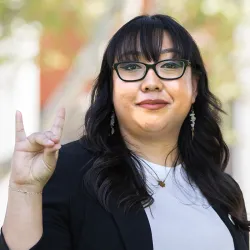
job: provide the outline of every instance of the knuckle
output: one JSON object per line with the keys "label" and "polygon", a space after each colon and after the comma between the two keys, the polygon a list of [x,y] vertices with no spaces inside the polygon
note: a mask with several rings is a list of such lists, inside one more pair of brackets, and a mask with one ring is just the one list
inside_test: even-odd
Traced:
{"label": "knuckle", "polygon": [[65,120],[65,117],[61,115],[59,115],[58,118],[63,121]]}
{"label": "knuckle", "polygon": [[24,128],[19,128],[21,129],[17,129],[17,132],[22,133],[20,132],[24,132]]}
{"label": "knuckle", "polygon": [[61,129],[61,126],[58,124],[54,124],[54,126],[53,127],[57,129]]}
{"label": "knuckle", "polygon": [[45,131],[44,134],[48,137],[50,137],[54,135],[52,131]]}

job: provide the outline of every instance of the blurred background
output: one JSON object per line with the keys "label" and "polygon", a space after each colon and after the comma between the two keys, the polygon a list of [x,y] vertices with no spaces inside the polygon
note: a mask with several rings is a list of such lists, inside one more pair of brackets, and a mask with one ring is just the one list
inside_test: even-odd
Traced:
{"label": "blurred background", "polygon": [[247,207],[248,215],[250,215],[250,169],[249,165],[250,145],[250,42],[250,0],[176,0],[172,1],[152,0],[47,0],[40,1],[27,0],[0,0],[0,145],[0,225],[2,225],[7,201],[7,190],[11,156],[13,152],[15,128],[15,111],[19,109],[22,113],[27,134],[50,129],[53,120],[58,108],[62,106],[66,107],[66,121],[63,138],[63,144],[76,139],[81,135],[85,112],[89,104],[89,92],[100,67],[101,57],[109,39],[120,26],[137,15],[158,13],[170,15],[187,28],[197,42],[203,56],[210,80],[211,90],[223,101],[223,108],[228,114],[223,117],[222,129],[226,140],[230,147],[231,157],[227,170],[239,183],[243,192]]}

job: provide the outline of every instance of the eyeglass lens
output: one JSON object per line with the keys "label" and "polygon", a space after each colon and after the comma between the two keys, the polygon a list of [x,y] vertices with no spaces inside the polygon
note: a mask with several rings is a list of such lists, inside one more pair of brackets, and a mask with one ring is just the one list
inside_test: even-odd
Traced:
{"label": "eyeglass lens", "polygon": [[[120,63],[117,68],[118,71],[120,76],[123,80],[126,80],[131,81],[140,79],[144,77],[147,69],[145,65],[141,63],[137,62],[127,62],[123,63]],[[157,64],[156,65],[156,70],[159,76],[163,78],[170,79],[178,78],[179,77],[183,74],[183,69],[184,71],[185,64],[183,61],[173,60],[171,60],[166,61],[162,61]]]}

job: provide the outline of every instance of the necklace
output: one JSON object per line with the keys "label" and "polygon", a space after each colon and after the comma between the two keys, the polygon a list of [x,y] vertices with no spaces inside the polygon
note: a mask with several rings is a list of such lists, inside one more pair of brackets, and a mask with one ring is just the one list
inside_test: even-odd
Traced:
{"label": "necklace", "polygon": [[[145,168],[150,175],[157,181],[158,186],[162,187],[163,189],[166,185],[165,182],[167,178],[170,173],[171,169],[168,171],[168,173],[164,179],[165,180],[161,180],[156,172],[144,161],[145,165],[146,165],[154,172],[155,176],[153,175],[149,172],[147,167]],[[166,168],[165,166],[165,170],[166,172]]]}

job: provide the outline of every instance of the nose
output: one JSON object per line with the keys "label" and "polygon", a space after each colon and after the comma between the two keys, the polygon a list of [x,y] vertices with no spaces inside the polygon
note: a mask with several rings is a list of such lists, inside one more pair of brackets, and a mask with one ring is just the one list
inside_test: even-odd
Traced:
{"label": "nose", "polygon": [[145,92],[152,91],[156,91],[160,92],[162,90],[163,86],[163,85],[160,78],[157,76],[153,69],[149,69],[146,76],[145,77],[142,81],[141,88],[142,91]]}

